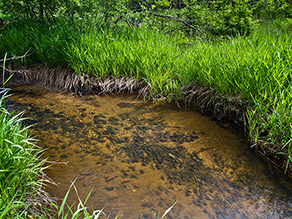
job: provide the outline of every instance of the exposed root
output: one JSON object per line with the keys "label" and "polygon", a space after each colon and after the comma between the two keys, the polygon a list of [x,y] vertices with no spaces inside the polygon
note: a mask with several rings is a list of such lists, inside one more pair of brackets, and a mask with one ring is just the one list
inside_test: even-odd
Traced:
{"label": "exposed root", "polygon": [[138,92],[138,98],[141,98],[145,100],[154,100],[158,98],[154,96],[151,91],[151,84],[147,84],[147,86],[145,82],[145,85],[140,88]]}
{"label": "exposed root", "polygon": [[189,84],[184,94],[185,98],[184,99],[185,104],[194,105],[203,113],[207,113],[205,112],[211,113],[213,117],[220,121],[231,121],[242,127],[244,126],[245,114],[245,109],[248,103],[243,101],[239,98],[235,97],[230,97],[226,98],[219,94],[216,90],[204,87],[197,84]]}
{"label": "exposed root", "polygon": [[92,93],[102,94],[109,93],[136,93],[141,87],[143,83],[139,82],[137,79],[133,78],[122,77],[118,78],[110,77],[103,80],[103,79],[95,77],[91,77],[87,75],[79,75],[75,73],[71,70],[56,68],[47,67],[40,65],[28,68],[14,68],[11,66],[7,67],[6,72],[8,78],[12,74],[14,74],[11,84],[36,84],[50,87],[55,88],[59,90],[64,90],[72,92],[81,95]]}
{"label": "exposed root", "polygon": [[[93,93],[98,94],[114,93],[118,94],[123,93],[137,93],[139,97],[148,100],[164,101],[170,98],[155,94],[151,91],[153,90],[151,83],[147,83],[144,81],[140,81],[135,78],[119,77],[120,78],[110,77],[103,79],[96,77],[91,77],[87,75],[81,75],[76,73],[72,70],[48,67],[41,65],[27,68],[17,68],[9,65],[6,70],[6,79],[13,73],[12,84],[36,84],[60,90],[65,90],[77,94],[81,96],[87,94]],[[190,84],[186,87],[177,92],[179,92],[180,99],[178,100],[172,97],[171,101],[188,105],[194,105],[203,113],[211,113],[213,117],[221,121],[225,121],[229,120],[234,122],[243,127],[245,114],[244,109],[246,105],[240,99],[235,97],[231,98],[224,98],[217,92],[213,89],[207,88],[197,84]]]}
{"label": "exposed root", "polygon": [[212,107],[213,109],[215,104],[214,101],[214,94],[213,90],[203,87],[197,84],[194,85],[190,83],[186,90],[185,95],[185,103],[188,104],[195,104],[201,112],[202,113],[207,111],[211,111]]}
{"label": "exposed root", "polygon": [[[113,93],[118,93],[116,94],[125,93],[137,93],[140,87],[141,88],[143,83],[138,81],[136,80],[138,79],[132,78],[121,77],[119,78],[110,77],[103,80],[98,79],[100,78],[96,78],[95,81],[93,88],[98,90],[99,91],[98,94]],[[92,90],[93,92],[95,91],[93,90]]]}

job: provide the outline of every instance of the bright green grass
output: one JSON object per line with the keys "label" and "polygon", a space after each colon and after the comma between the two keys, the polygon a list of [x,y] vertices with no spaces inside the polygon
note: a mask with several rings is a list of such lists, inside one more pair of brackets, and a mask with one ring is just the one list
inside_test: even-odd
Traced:
{"label": "bright green grass", "polygon": [[79,74],[88,74],[104,78],[108,76],[124,76],[135,77],[143,80],[150,85],[152,94],[158,97],[165,97],[169,100],[179,99],[189,83],[197,83],[209,88],[214,88],[227,99],[235,96],[250,103],[246,106],[247,112],[247,128],[250,141],[254,144],[259,144],[275,154],[283,154],[288,161],[292,161],[292,119],[291,115],[292,61],[292,44],[291,31],[277,30],[267,27],[260,27],[251,35],[247,37],[243,36],[217,41],[187,38],[183,36],[175,34],[168,35],[145,29],[137,29],[131,30],[127,28],[101,30],[93,26],[83,27],[74,27],[66,23],[59,23],[52,25],[39,25],[29,22],[25,25],[21,24],[12,26],[1,33],[0,42],[0,54],[3,58],[5,52],[9,52],[9,56],[24,54],[30,47],[33,54],[23,61],[30,64],[39,62],[54,66],[68,66],[74,69]]}
{"label": "bright green grass", "polygon": [[[44,182],[37,178],[42,168],[43,162],[39,159],[42,153],[42,152],[34,143],[35,141],[28,135],[27,128],[24,128],[21,124],[22,119],[20,114],[12,114],[7,111],[4,106],[4,95],[0,100],[0,218],[25,218],[32,214],[30,214],[30,209],[34,207],[32,201],[35,197],[39,187]],[[37,217],[37,212],[33,213]]]}

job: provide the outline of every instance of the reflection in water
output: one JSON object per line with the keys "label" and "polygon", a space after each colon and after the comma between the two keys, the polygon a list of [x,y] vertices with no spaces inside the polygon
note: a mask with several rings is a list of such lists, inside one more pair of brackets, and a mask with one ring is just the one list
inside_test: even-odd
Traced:
{"label": "reflection in water", "polygon": [[[34,124],[35,134],[40,140],[39,145],[47,149],[45,155],[52,161],[68,162],[68,165],[55,165],[46,172],[55,181],[61,184],[57,187],[53,186],[48,190],[54,196],[63,197],[72,181],[77,178],[76,185],[83,200],[92,188],[93,191],[87,205],[95,209],[105,208],[105,213],[111,213],[113,219],[119,213],[121,218],[157,218],[158,211],[162,212],[177,201],[176,205],[169,214],[167,218],[223,218],[292,217],[292,211],[292,185],[287,178],[272,172],[264,162],[251,151],[243,139],[222,125],[219,126],[208,118],[201,115],[191,108],[178,108],[173,106],[145,103],[130,95],[108,96],[86,96],[81,98],[65,93],[59,93],[36,87],[20,87],[13,90],[15,95],[10,98],[9,105],[15,110],[24,110],[31,119],[26,121],[27,124]],[[72,195],[70,202],[77,198]]]}

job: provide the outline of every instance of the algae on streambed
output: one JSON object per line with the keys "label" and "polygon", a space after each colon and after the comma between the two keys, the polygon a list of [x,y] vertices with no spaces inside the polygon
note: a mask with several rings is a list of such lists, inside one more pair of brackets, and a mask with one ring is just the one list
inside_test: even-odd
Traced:
{"label": "algae on streambed", "polygon": [[[130,95],[108,96],[87,96],[80,98],[67,93],[59,93],[42,88],[34,87],[20,87],[13,89],[14,94],[9,100],[9,106],[15,110],[25,110],[25,115],[31,117],[25,124],[34,124],[34,133],[40,140],[39,145],[47,149],[45,154],[50,161],[68,162],[67,166],[63,164],[55,165],[46,172],[52,179],[61,184],[57,187],[53,186],[48,189],[51,195],[63,197],[73,179],[78,178],[76,185],[83,199],[92,188],[93,192],[88,202],[89,206],[95,209],[105,208],[105,212],[115,215],[120,214],[120,218],[154,218],[158,211],[169,207],[177,200],[177,204],[168,215],[169,218],[244,217],[287,217],[292,216],[292,184],[285,177],[266,168],[267,163],[253,153],[242,138],[224,125],[219,126],[208,118],[201,115],[192,108],[178,108],[173,106],[145,103]],[[72,194],[69,199],[71,203],[77,198]]]}

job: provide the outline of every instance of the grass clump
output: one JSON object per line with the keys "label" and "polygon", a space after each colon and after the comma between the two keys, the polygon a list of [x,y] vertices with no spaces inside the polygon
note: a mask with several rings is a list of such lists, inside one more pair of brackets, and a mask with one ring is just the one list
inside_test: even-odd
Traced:
{"label": "grass clump", "polygon": [[35,141],[28,133],[27,127],[23,127],[21,124],[22,119],[21,114],[9,113],[5,107],[5,95],[2,95],[0,102],[0,218],[27,218],[30,216],[41,216],[41,206],[43,200],[39,200],[39,196],[42,191],[41,189],[44,182],[40,177],[44,162],[39,159],[42,154],[42,150],[35,145]]}
{"label": "grass clump", "polygon": [[[71,218],[76,219],[81,217],[82,218],[90,219],[92,218],[96,219],[100,217],[101,216],[106,216],[106,215],[103,211],[103,209],[99,210],[91,210],[86,207],[86,203],[88,200],[90,196],[92,191],[90,192],[84,201],[82,201],[80,197],[77,189],[75,185],[74,184],[76,180],[74,181],[73,181],[64,197],[60,206],[54,205],[54,206],[56,210],[56,216],[58,216],[58,218],[64,218],[62,219]],[[72,188],[73,187],[77,196],[78,200],[78,204],[76,206],[75,203],[71,206],[68,205],[67,202],[69,194]],[[118,218],[118,217],[119,216],[115,217]]]}

